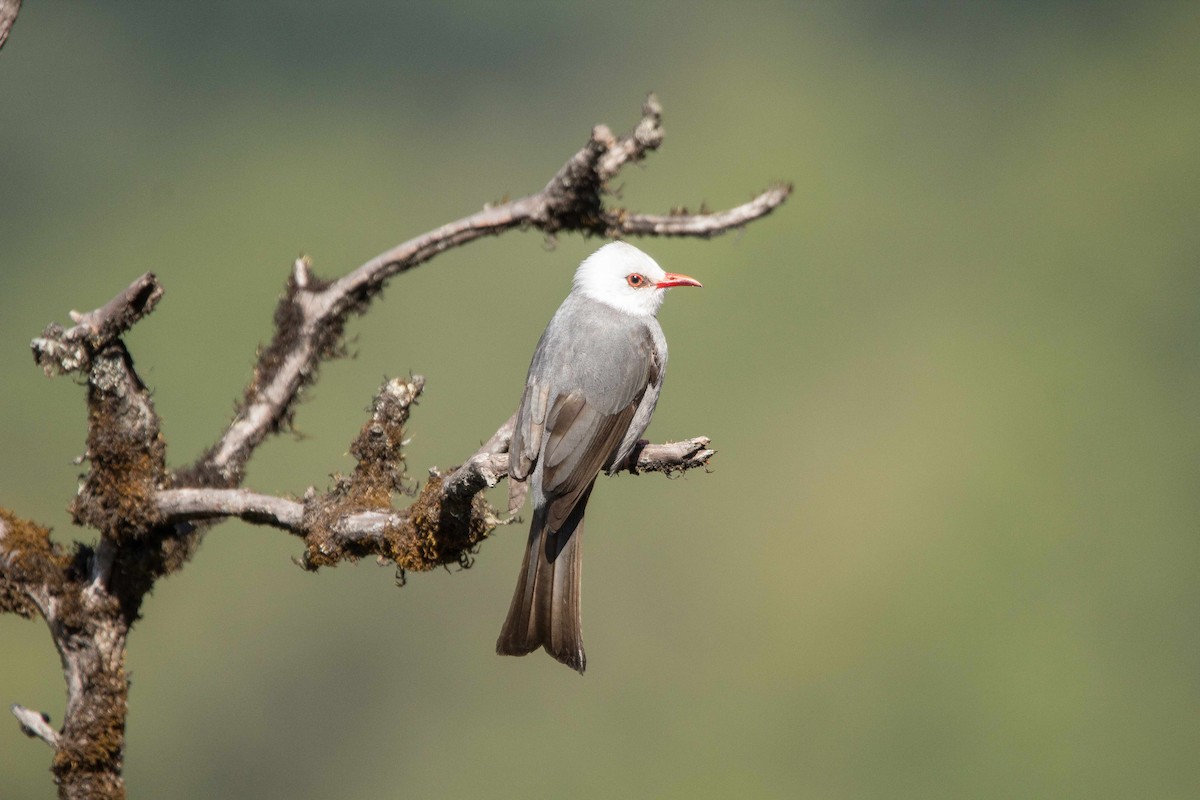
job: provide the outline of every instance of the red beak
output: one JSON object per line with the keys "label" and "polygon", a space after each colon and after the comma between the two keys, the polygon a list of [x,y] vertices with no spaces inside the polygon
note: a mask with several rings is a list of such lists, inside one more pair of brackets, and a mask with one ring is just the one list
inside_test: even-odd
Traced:
{"label": "red beak", "polygon": [[666,273],[663,280],[655,283],[656,288],[666,288],[684,286],[702,287],[701,283],[695,279],[685,275],[672,273]]}

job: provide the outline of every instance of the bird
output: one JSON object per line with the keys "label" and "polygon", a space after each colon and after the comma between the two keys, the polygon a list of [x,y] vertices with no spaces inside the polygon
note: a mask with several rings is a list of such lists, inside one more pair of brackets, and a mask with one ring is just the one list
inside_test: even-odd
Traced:
{"label": "bird", "polygon": [[656,315],[670,287],[701,287],[700,281],[686,275],[665,272],[653,258],[627,242],[613,241],[600,247],[577,267],[570,293],[552,317],[536,346],[516,415],[509,450],[510,513],[515,511],[527,489],[532,497],[533,511],[526,550],[511,604],[496,645],[500,655],[525,655],[543,647],[551,657],[583,674],[586,667],[580,612],[582,549],[585,510],[598,473],[619,471],[638,445],[659,400],[668,357],[667,342]]}

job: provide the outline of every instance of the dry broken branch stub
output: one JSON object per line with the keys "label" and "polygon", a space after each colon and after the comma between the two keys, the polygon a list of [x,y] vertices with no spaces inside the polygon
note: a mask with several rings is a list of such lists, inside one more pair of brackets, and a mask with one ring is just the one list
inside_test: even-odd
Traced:
{"label": "dry broken branch stub", "polygon": [[396,378],[385,383],[374,400],[371,416],[349,449],[358,462],[354,472],[346,484],[346,503],[371,508],[389,505],[394,492],[415,494],[415,486],[409,485],[404,470],[406,465],[402,449],[406,442],[405,424],[408,420],[411,406],[415,404],[424,387],[424,377],[415,374],[407,381]]}
{"label": "dry broken branch stub", "polygon": [[48,375],[87,371],[92,357],[113,342],[139,320],[154,309],[164,292],[154,273],[145,273],[102,307],[86,313],[71,312],[71,317],[76,324],[68,330],[54,322],[46,328],[41,337],[34,339],[31,345],[35,359]]}
{"label": "dry broken branch stub", "polygon": [[[320,497],[311,491],[305,498],[302,526],[306,544],[303,566],[312,569],[372,555],[394,562],[401,571],[423,571],[449,563],[464,563],[473,549],[491,530],[489,510],[483,501],[468,500],[462,507],[453,505],[443,497],[438,479],[431,479],[405,512],[391,519],[392,497],[397,492],[413,493],[406,480],[402,447],[405,441],[405,422],[425,383],[420,375],[407,380],[396,379],[386,382],[376,396],[370,417],[350,449],[358,461],[353,475],[339,479],[331,491]],[[371,536],[358,536],[342,524],[347,517],[364,512],[388,515],[390,521]]]}

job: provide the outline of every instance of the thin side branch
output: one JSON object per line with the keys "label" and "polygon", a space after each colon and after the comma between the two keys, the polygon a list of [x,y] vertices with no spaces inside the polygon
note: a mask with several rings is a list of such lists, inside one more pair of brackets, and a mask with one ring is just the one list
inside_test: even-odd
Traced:
{"label": "thin side branch", "polygon": [[767,215],[784,202],[793,190],[792,184],[783,184],[764,191],[749,202],[731,209],[719,212],[690,214],[686,212],[668,215],[652,215],[624,213],[620,218],[622,232],[631,235],[651,235],[669,237],[689,237],[710,238],[744,226],[750,222]]}
{"label": "thin side branch", "polygon": [[239,518],[251,523],[267,525],[299,533],[303,527],[304,506],[302,502],[272,495],[261,494],[244,489],[195,488],[164,489],[155,494],[155,503],[159,513],[164,520],[174,523],[189,521]]}
{"label": "thin side branch", "polygon": [[49,716],[41,712],[36,711],[14,703],[11,707],[11,711],[20,723],[21,731],[31,738],[37,737],[53,748],[57,749],[59,744],[59,733],[49,723]]}

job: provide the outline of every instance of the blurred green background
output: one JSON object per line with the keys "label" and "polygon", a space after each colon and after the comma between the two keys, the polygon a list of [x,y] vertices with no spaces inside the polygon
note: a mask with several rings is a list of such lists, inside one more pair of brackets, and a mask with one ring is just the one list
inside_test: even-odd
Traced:
{"label": "blurred green background", "polygon": [[[725,239],[639,242],[668,269],[697,275],[707,288],[670,297],[660,317],[673,346],[670,377],[649,436],[657,441],[707,434],[720,451],[711,474],[603,479],[590,505],[584,612],[590,671],[583,679],[542,655],[505,660],[492,654],[520,561],[524,528],[501,529],[469,571],[414,576],[402,590],[372,561],[307,575],[292,564],[299,542],[277,531],[230,523],[213,530],[191,566],[158,586],[131,638],[127,776],[131,797],[1192,798],[1200,795],[1200,313],[1200,7],[1193,3],[626,4],[122,3],[26,3],[0,61],[0,504],[54,526],[59,541],[92,537],[68,521],[85,431],[82,386],[38,372],[27,344],[49,322],[101,304],[147,269],[159,274],[167,295],[127,340],[163,417],[172,465],[186,464],[215,438],[241,391],[293,257],[305,252],[323,275],[339,275],[394,244],[502,198],[538,190],[599,121],[627,131],[647,89],[660,93],[668,135],[663,150],[621,176],[624,203],[641,210],[735,205],[779,178],[798,188],[781,212]],[[249,488],[296,493],[354,465],[345,451],[384,375],[424,373],[428,390],[412,421],[411,473],[457,464],[513,410],[536,339],[594,241],[516,232],[449,253],[401,279],[350,329],[356,358],[328,364],[296,419],[302,436],[273,439],[250,464]],[[0,697],[62,716],[63,677],[44,625],[0,617]],[[50,797],[49,750],[0,719],[0,798]]]}

